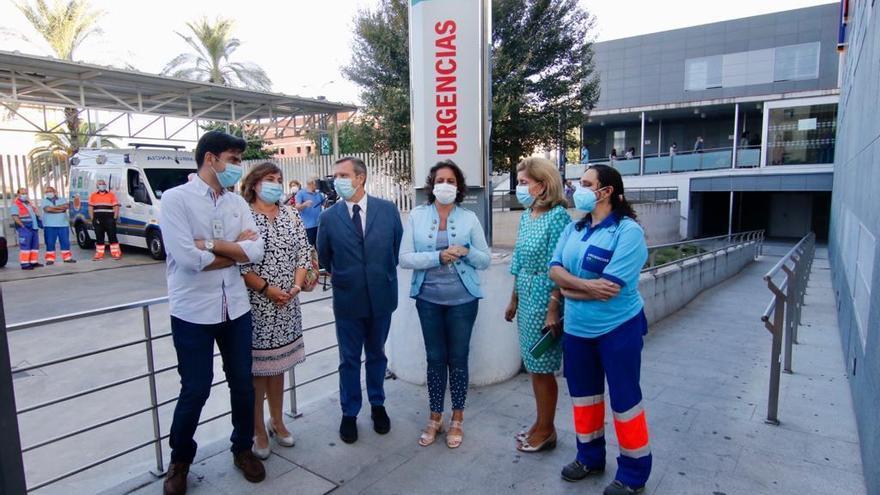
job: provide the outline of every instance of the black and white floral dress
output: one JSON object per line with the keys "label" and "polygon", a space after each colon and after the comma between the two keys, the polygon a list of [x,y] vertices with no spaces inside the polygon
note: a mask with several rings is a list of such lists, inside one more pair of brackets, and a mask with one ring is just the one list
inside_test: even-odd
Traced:
{"label": "black and white floral dress", "polygon": [[[287,305],[280,307],[275,304],[265,295],[249,289],[249,296],[252,307],[253,329],[252,347],[254,376],[272,376],[281,374],[305,360],[305,354],[302,333],[302,318],[299,297],[292,299]],[[286,206],[281,206],[274,222],[265,215],[251,208],[251,212],[264,241],[265,251],[262,263],[242,265],[241,273],[254,272],[273,286],[289,291],[295,283],[295,271],[299,268],[308,269],[311,265],[311,250],[303,223],[298,212]]]}

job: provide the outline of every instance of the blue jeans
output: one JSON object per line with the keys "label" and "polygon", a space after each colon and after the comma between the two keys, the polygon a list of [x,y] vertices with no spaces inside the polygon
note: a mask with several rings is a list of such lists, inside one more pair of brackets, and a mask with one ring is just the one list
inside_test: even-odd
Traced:
{"label": "blue jeans", "polygon": [[425,343],[427,362],[427,380],[429,395],[429,404],[431,412],[442,413],[444,409],[444,398],[448,376],[452,406],[453,410],[462,410],[465,406],[469,379],[468,366],[470,340],[478,309],[478,300],[454,306],[441,305],[417,299],[416,304]]}
{"label": "blue jeans", "polygon": [[391,323],[391,313],[384,316],[352,319],[336,318],[336,330],[340,356],[339,373],[340,403],[343,416],[357,416],[362,406],[362,394],[360,378],[361,356],[365,353],[366,382],[369,402],[373,406],[383,406],[385,401],[384,384],[387,362],[384,349]]}
{"label": "blue jeans", "polygon": [[171,461],[175,463],[191,463],[196,455],[197,444],[193,439],[202,409],[210,394],[213,377],[213,357],[215,340],[220,351],[223,362],[223,368],[230,392],[232,430],[231,438],[233,454],[252,449],[254,430],[254,391],[252,377],[252,321],[250,312],[235,319],[216,324],[207,325],[190,323],[175,317],[171,317],[172,336],[178,360],[178,371],[181,381],[181,391],[174,412],[170,433]]}

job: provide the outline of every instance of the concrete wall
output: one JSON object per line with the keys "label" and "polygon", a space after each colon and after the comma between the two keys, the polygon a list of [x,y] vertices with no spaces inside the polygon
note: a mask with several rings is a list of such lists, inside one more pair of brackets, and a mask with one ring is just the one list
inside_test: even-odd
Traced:
{"label": "concrete wall", "polygon": [[[518,334],[516,324],[506,322],[503,317],[512,290],[513,278],[509,272],[510,254],[497,252],[493,256],[493,263],[489,269],[481,273],[481,283],[486,297],[480,301],[480,308],[471,339],[469,364],[471,385],[485,385],[504,381],[519,373],[521,362]],[[702,291],[736,274],[756,258],[757,244],[751,243],[733,247],[717,253],[641,275],[639,289],[645,301],[645,310],[649,323],[656,322],[681,308]],[[410,383],[425,384],[426,366],[424,343],[414,300],[408,297],[412,272],[399,269],[400,305],[394,316],[387,346],[389,369],[402,379]]]}
{"label": "concrete wall", "polygon": [[[670,201],[659,203],[639,203],[633,205],[639,218],[639,222],[645,231],[647,241],[649,245],[663,244],[678,241],[683,238],[679,232],[680,201]],[[515,243],[519,224],[522,211],[494,211],[493,216],[493,238],[494,246],[512,248]],[[583,214],[575,209],[569,209],[569,214],[573,220],[580,219]]]}
{"label": "concrete wall", "polygon": [[858,423],[866,483],[869,495],[880,495],[880,438],[880,314],[880,211],[877,207],[877,193],[880,189],[880,57],[880,3],[861,1],[851,3],[846,38],[847,44],[842,67],[843,78],[839,113],[832,202],[832,219],[829,248],[842,345]]}
{"label": "concrete wall", "polygon": [[[838,8],[835,3],[805,8],[602,42],[594,44],[594,58],[600,78],[600,96],[596,110],[636,107],[659,104],[837,88],[838,62],[836,47]],[[819,79],[773,83],[690,91],[684,89],[686,59],[772,48],[809,42],[820,42]]]}
{"label": "concrete wall", "polygon": [[652,272],[643,272],[640,277],[639,290],[645,302],[645,312],[649,323],[657,322],[681,308],[703,291],[735,275],[753,261],[757,255],[758,245],[754,243],[747,243],[697,259],[688,260],[678,265],[668,266]]}

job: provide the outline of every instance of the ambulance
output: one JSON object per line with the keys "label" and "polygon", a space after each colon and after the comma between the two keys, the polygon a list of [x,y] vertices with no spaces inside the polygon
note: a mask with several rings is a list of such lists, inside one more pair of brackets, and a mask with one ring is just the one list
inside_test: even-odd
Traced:
{"label": "ambulance", "polygon": [[193,152],[183,151],[181,146],[167,146],[131,143],[131,149],[82,149],[70,159],[69,185],[69,217],[79,248],[92,249],[95,243],[95,235],[88,212],[88,201],[91,194],[97,190],[96,183],[100,178],[106,181],[110,190],[114,192],[120,204],[120,218],[117,222],[117,233],[120,244],[147,249],[154,259],[161,260],[166,257],[159,219],[162,195],[165,191],[185,183],[190,175],[196,172],[197,168]]}

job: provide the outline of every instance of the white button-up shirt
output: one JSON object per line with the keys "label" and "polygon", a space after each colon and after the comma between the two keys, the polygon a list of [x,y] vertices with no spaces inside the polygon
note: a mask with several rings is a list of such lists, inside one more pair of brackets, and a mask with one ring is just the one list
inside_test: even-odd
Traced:
{"label": "white button-up shirt", "polygon": [[366,233],[366,219],[367,201],[368,195],[364,194],[361,200],[357,203],[346,201],[346,204],[350,218],[354,219],[353,218],[354,212],[353,208],[355,204],[359,205],[361,209],[360,213],[362,226],[362,232]]}
{"label": "white button-up shirt", "polygon": [[[167,255],[167,281],[171,315],[188,322],[199,324],[214,324],[240,317],[251,309],[245,285],[237,265],[221,269],[204,271],[215,259],[215,255],[206,250],[196,248],[194,240],[221,239],[234,242],[243,230],[259,232],[248,205],[242,197],[233,193],[225,192],[214,199],[214,191],[197,175],[192,181],[167,191],[162,195],[160,207],[160,225]],[[252,263],[259,263],[263,258],[264,242],[261,236],[255,241],[242,241],[238,243]]]}

